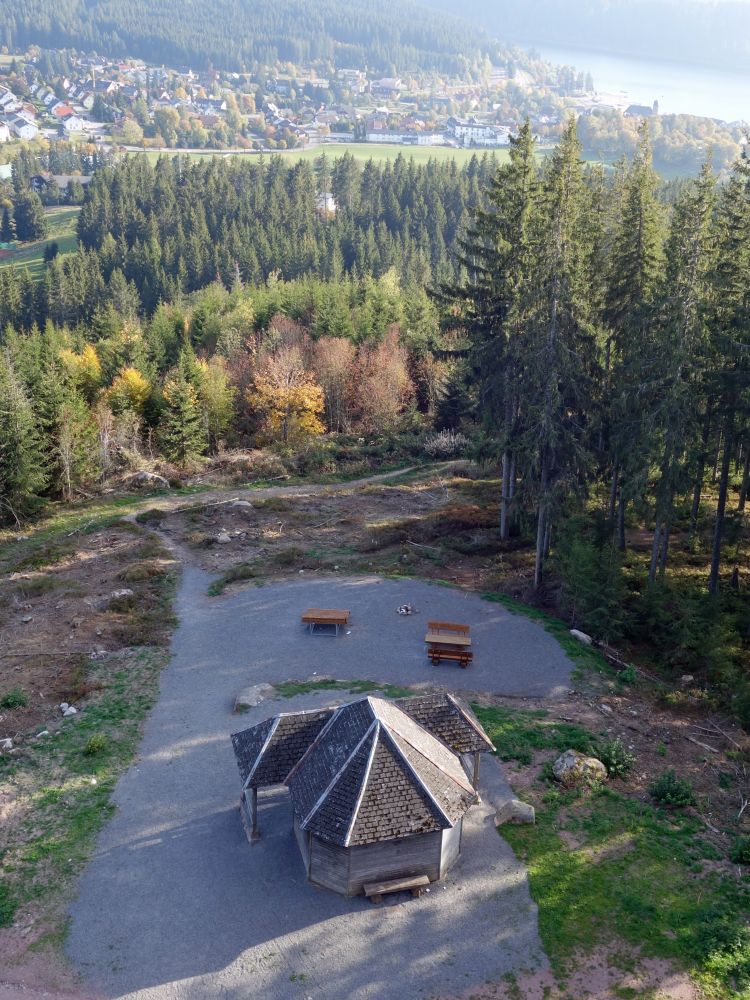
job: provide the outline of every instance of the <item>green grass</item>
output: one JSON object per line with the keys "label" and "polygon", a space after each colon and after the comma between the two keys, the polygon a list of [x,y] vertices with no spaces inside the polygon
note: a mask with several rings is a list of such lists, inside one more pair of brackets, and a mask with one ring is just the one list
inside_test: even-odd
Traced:
{"label": "green grass", "polygon": [[78,244],[76,232],[77,219],[80,208],[76,206],[46,208],[46,213],[50,233],[46,239],[24,244],[14,243],[13,248],[9,255],[3,254],[0,258],[0,268],[16,266],[26,267],[34,280],[40,280],[44,275],[46,268],[44,257],[45,247],[56,241],[61,255],[75,251]]}
{"label": "green grass", "polygon": [[[545,950],[558,976],[571,972],[572,955],[589,953],[598,946],[623,940],[644,956],[671,960],[691,973],[713,999],[747,997],[750,986],[750,935],[746,923],[750,892],[747,877],[741,880],[721,872],[703,872],[703,862],[715,858],[715,848],[699,836],[704,829],[699,819],[686,815],[672,816],[638,800],[631,799],[605,788],[578,810],[574,793],[548,792],[538,809],[536,827],[503,827],[503,834],[528,868],[532,895],[539,908],[539,927]],[[584,841],[580,849],[568,849],[558,834],[563,828]]]}
{"label": "green grass", "polygon": [[[21,905],[44,898],[45,906],[53,902],[89,857],[95,836],[114,808],[109,801],[117,779],[133,759],[143,720],[154,703],[158,692],[158,677],[166,655],[154,650],[144,650],[128,661],[120,661],[116,673],[107,677],[108,667],[105,660],[91,665],[91,673],[104,686],[101,696],[63,726],[59,733],[42,741],[28,744],[22,758],[3,758],[0,768],[3,777],[23,790],[30,789],[28,808],[24,820],[23,841],[5,855],[0,893],[0,926],[10,925]],[[39,773],[50,775],[50,784],[39,784]]]}
{"label": "green grass", "polygon": [[[531,893],[538,906],[540,934],[556,975],[562,980],[573,970],[574,955],[580,961],[599,946],[632,946],[633,953],[672,961],[695,977],[714,1000],[747,997],[750,986],[750,936],[746,924],[750,892],[750,879],[704,865],[722,857],[714,844],[703,838],[705,827],[694,814],[664,810],[606,787],[586,798],[546,782],[544,767],[539,781],[528,793],[536,807],[536,826],[502,826],[502,834],[528,868]],[[601,738],[579,726],[550,720],[547,712],[473,705],[474,711],[495,744],[500,758],[528,764],[534,751],[576,749],[595,752]],[[562,830],[572,835],[581,846],[571,849],[559,835]]]}
{"label": "green grass", "polygon": [[[377,163],[393,162],[400,155],[420,163],[436,160],[440,162],[455,160],[459,166],[466,164],[475,156],[481,157],[485,152],[496,155],[498,162],[506,162],[509,156],[507,148],[490,150],[476,149],[458,149],[436,146],[406,146],[371,143],[337,143],[315,146],[307,149],[274,151],[262,154],[267,159],[271,156],[279,156],[291,163],[314,160],[324,154],[332,160],[343,156],[348,153],[361,162],[372,160]],[[185,155],[194,160],[199,160],[214,156],[239,156],[256,161],[261,154],[241,151],[225,152],[213,150],[185,153],[176,148],[166,153],[150,150],[131,152],[127,155],[144,155],[154,163],[160,156]]]}
{"label": "green grass", "polygon": [[367,694],[377,691],[389,698],[400,698],[409,697],[415,693],[411,689],[390,684],[379,684],[373,681],[365,680],[339,680],[326,678],[313,681],[300,681],[292,680],[279,683],[274,685],[275,689],[282,697],[289,698],[324,690],[342,691],[354,694]]}
{"label": "green grass", "polygon": [[515,710],[503,706],[485,707],[474,703],[473,709],[497,749],[497,755],[504,761],[515,760],[522,764],[530,764],[535,750],[556,750],[562,752],[568,749],[576,749],[582,752],[592,752],[597,738],[578,725],[550,720],[546,710]]}

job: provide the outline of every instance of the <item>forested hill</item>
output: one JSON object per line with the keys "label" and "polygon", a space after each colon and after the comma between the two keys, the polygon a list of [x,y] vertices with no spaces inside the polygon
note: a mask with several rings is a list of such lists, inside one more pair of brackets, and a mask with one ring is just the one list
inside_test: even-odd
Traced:
{"label": "forested hill", "polygon": [[[750,4],[741,0],[725,0],[715,3],[698,0],[587,0],[586,4],[571,0],[494,0],[490,5],[481,0],[424,0],[441,11],[454,12],[473,19],[486,30],[510,42],[598,50],[640,58],[683,62],[746,70],[750,56]],[[581,63],[585,69],[585,57],[582,50]]]}
{"label": "forested hill", "polygon": [[155,63],[241,71],[282,60],[300,65],[323,58],[340,67],[367,68],[384,73],[402,73],[411,69],[432,69],[452,73],[463,72],[481,56],[485,33],[448,14],[436,14],[409,0],[386,0],[375,5],[364,0],[213,0],[212,4],[190,0],[55,0],[6,0],[0,6],[0,42],[10,48],[24,48],[31,44],[54,48],[68,47],[83,51],[94,50],[110,56],[136,56]]}

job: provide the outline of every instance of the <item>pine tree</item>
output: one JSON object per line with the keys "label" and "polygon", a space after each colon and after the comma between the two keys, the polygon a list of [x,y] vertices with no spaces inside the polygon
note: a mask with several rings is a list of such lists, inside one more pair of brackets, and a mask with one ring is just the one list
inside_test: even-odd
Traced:
{"label": "pine tree", "polygon": [[189,380],[184,364],[180,363],[166,380],[164,386],[164,409],[160,423],[160,440],[165,453],[170,460],[181,466],[206,453],[208,444],[206,429],[197,392]]}
{"label": "pine tree", "polygon": [[30,191],[23,191],[16,196],[14,203],[14,216],[17,239],[22,242],[28,242],[45,238],[48,231],[47,221],[42,203],[38,195]]}
{"label": "pine tree", "polygon": [[0,352],[0,523],[12,521],[18,524],[20,517],[32,511],[46,484],[46,478],[32,409],[23,387],[14,369],[9,352]]}
{"label": "pine tree", "polygon": [[6,205],[3,210],[2,216],[2,220],[0,224],[0,242],[9,243],[16,239],[16,230],[14,218],[11,209]]}

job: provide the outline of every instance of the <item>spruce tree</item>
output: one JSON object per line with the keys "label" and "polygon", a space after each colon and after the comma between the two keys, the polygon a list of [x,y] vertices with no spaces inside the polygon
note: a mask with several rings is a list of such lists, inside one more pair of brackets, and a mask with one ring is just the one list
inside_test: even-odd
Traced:
{"label": "spruce tree", "polygon": [[2,220],[0,224],[0,242],[9,243],[16,239],[16,230],[14,218],[11,209],[5,205],[2,215]]}
{"label": "spruce tree", "polygon": [[33,510],[46,483],[38,436],[36,430],[33,412],[26,394],[13,366],[9,353],[5,351],[0,353],[0,523],[19,522],[19,518]]}
{"label": "spruce tree", "polygon": [[181,466],[198,457],[205,454],[208,446],[207,433],[198,395],[188,376],[188,364],[181,361],[164,383],[164,409],[160,423],[160,437],[162,446],[167,457],[172,461]]}

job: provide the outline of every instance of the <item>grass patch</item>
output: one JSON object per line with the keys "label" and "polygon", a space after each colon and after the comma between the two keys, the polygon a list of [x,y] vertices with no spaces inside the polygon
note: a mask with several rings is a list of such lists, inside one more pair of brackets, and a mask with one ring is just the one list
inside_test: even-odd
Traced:
{"label": "grass patch", "polygon": [[12,689],[0,697],[0,709],[11,710],[24,707],[28,704],[28,698],[25,692],[21,688],[17,687]]}
{"label": "grass patch", "polygon": [[[159,673],[165,656],[154,650],[144,650],[128,660],[118,660],[115,673],[105,660],[95,664],[102,690],[96,700],[52,737],[28,745],[21,757],[0,760],[0,774],[18,787],[27,807],[16,842],[9,845],[2,859],[0,886],[0,927],[12,922],[18,909],[28,903],[43,900],[45,907],[54,906],[71,879],[86,862],[98,831],[114,809],[109,800],[118,777],[133,759],[143,720],[157,697]],[[54,776],[46,786],[40,782],[40,774]]]}
{"label": "grass patch", "polygon": [[223,593],[231,583],[258,578],[258,567],[251,563],[240,563],[230,568],[210,584],[208,591],[208,596],[217,596]]}
{"label": "grass patch", "polygon": [[76,206],[62,206],[60,207],[50,207],[45,210],[48,226],[48,235],[45,239],[27,243],[13,242],[11,255],[0,262],[0,269],[8,267],[26,267],[34,280],[43,279],[47,266],[43,258],[46,247],[57,242],[59,255],[75,252],[78,245],[76,230],[78,215],[80,208]]}
{"label": "grass patch", "polygon": [[583,728],[574,724],[551,720],[546,710],[515,710],[503,706],[485,707],[473,703],[472,708],[496,747],[498,756],[505,761],[514,760],[524,765],[532,763],[534,751],[555,750],[562,752],[569,749],[575,749],[585,753],[593,752],[597,741],[595,737]]}
{"label": "grass patch", "polygon": [[[746,996],[750,983],[750,936],[746,921],[750,892],[748,882],[721,872],[702,873],[701,861],[714,850],[697,836],[704,829],[697,817],[671,814],[604,788],[586,802],[585,808],[570,809],[576,802],[576,794],[551,790],[537,807],[536,827],[503,827],[503,835],[529,869],[531,893],[539,908],[540,933],[556,974],[564,976],[576,951],[587,953],[597,946],[619,938],[640,950],[641,955],[671,960],[691,973],[713,999]],[[568,829],[585,842],[580,849],[568,850],[559,836],[560,829]]]}
{"label": "grass patch", "polygon": [[354,694],[365,695],[376,691],[381,693],[388,698],[403,698],[412,696],[414,692],[410,689],[390,684],[379,684],[373,681],[365,680],[343,680],[324,678],[319,680],[309,681],[302,681],[290,680],[273,685],[277,692],[283,697],[289,698],[324,690],[343,691]]}

